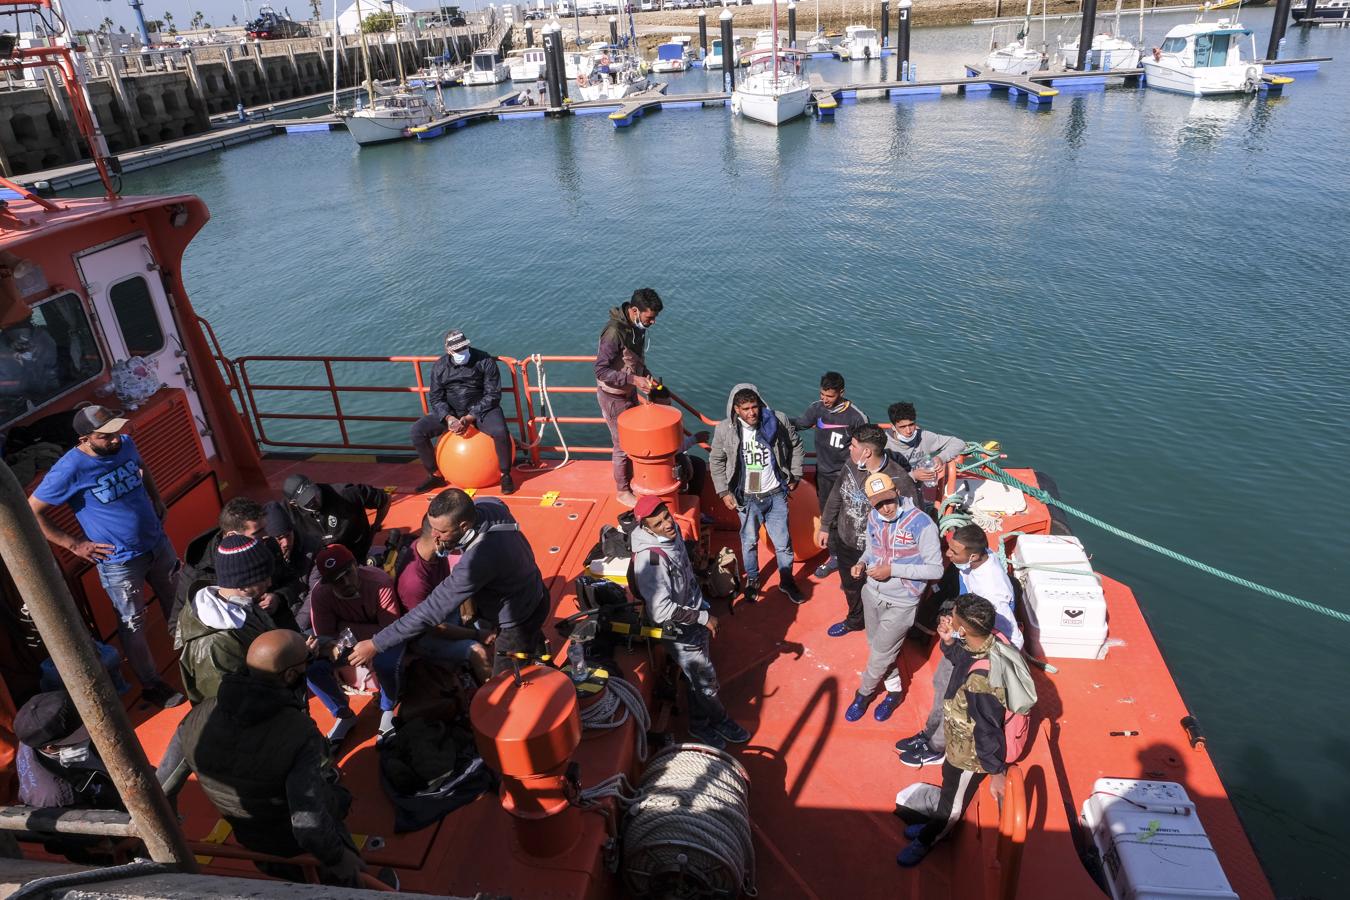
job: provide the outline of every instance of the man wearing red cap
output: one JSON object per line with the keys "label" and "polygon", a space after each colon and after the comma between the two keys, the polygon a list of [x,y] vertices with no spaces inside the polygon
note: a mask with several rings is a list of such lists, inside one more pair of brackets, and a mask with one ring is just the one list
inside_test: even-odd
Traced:
{"label": "man wearing red cap", "polygon": [[710,639],[717,634],[718,620],[709,612],[709,604],[701,591],[680,532],[667,506],[659,497],[644,495],[637,501],[634,511],[641,525],[632,532],[633,568],[632,592],[645,602],[649,619],[661,628],[668,638],[667,647],[680,667],[688,687],[690,734],[695,740],[721,749],[728,743],[744,743],[750,739],[749,732],[729,717],[719,699],[719,683],[710,655]]}

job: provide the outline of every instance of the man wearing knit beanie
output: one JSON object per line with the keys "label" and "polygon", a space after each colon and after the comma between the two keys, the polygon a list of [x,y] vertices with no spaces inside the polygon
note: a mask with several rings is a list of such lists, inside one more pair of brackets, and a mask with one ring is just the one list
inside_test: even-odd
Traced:
{"label": "man wearing knit beanie", "polygon": [[215,553],[216,584],[202,588],[184,608],[179,618],[174,647],[181,651],[180,666],[185,692],[193,705],[216,695],[224,675],[244,672],[248,647],[258,635],[275,628],[273,620],[255,603],[270,587],[275,557],[271,549],[257,538],[231,533],[220,540]]}

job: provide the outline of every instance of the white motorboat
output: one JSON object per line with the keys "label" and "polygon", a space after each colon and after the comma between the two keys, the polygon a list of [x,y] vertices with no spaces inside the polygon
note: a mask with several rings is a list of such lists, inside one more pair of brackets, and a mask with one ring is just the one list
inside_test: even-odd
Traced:
{"label": "white motorboat", "polygon": [[509,66],[499,56],[496,51],[488,49],[474,52],[470,67],[464,74],[463,81],[464,85],[489,85],[501,83],[507,80],[510,76]]}
{"label": "white motorboat", "polygon": [[533,82],[544,76],[546,68],[546,61],[545,52],[542,47],[531,47],[521,50],[511,51],[508,60],[509,78],[514,82]]}
{"label": "white motorboat", "polygon": [[588,75],[593,67],[594,59],[587,53],[572,51],[564,52],[565,75],[569,81],[574,80],[580,75]]}
{"label": "white motorboat", "polygon": [[[721,39],[712,39],[710,51],[705,58],[704,67],[708,69],[723,69],[723,54]],[[731,49],[732,66],[737,67],[745,63],[739,45],[733,41],[733,45]]]}
{"label": "white motorboat", "polygon": [[[1144,3],[1140,1],[1140,45],[1123,37],[1121,29],[1122,0],[1117,0],[1113,24],[1110,20],[1098,24],[1098,31],[1093,37],[1086,58],[1085,69],[1089,71],[1106,71],[1138,68],[1140,60],[1140,46],[1142,42]],[[1076,69],[1081,37],[1070,42],[1065,42],[1062,37],[1057,40],[1059,61],[1066,69]]]}
{"label": "white motorboat", "polygon": [[453,86],[461,83],[465,67],[453,65],[447,62],[441,61],[436,57],[428,57],[427,65],[409,77],[408,82],[409,86],[415,88],[429,88]]}
{"label": "white motorboat", "polygon": [[656,57],[651,66],[653,72],[662,73],[683,72],[690,68],[691,58],[686,44],[680,42],[672,41],[657,45]]}
{"label": "white motorboat", "polygon": [[[1222,19],[1215,22],[1197,22],[1174,27],[1167,34],[1160,48],[1156,48],[1143,61],[1147,87],[1196,97],[1249,92],[1255,92],[1260,86],[1264,72],[1251,30],[1230,19]],[[1244,58],[1244,44],[1250,49]]]}
{"label": "white motorboat", "polygon": [[393,93],[377,95],[370,106],[342,113],[348,130],[359,146],[401,139],[409,136],[408,129],[428,123],[433,119],[438,111],[420,91],[399,90]]}
{"label": "white motorboat", "polygon": [[611,100],[620,99],[647,89],[650,85],[645,65],[639,58],[617,46],[607,45],[592,45],[592,67],[588,75],[577,75],[575,85],[583,100]]}
{"label": "white motorboat", "polygon": [[731,99],[732,112],[756,121],[775,126],[804,114],[811,95],[809,83],[801,74],[801,62],[805,53],[791,50],[770,48],[751,52],[746,61],[748,67],[745,75],[739,78]]}
{"label": "white motorboat", "polygon": [[833,49],[839,59],[864,60],[881,58],[881,46],[877,31],[869,26],[859,25],[850,25],[845,28],[845,38]]}
{"label": "white motorboat", "polygon": [[[1033,47],[1030,37],[1032,8],[1032,0],[1028,0],[1025,17],[1020,26],[1004,24],[995,25],[991,33],[990,49],[985,61],[987,71],[1003,74],[1026,75],[1043,68],[1046,61],[1044,51]],[[1017,29],[1015,37],[1011,37],[1013,29]]]}

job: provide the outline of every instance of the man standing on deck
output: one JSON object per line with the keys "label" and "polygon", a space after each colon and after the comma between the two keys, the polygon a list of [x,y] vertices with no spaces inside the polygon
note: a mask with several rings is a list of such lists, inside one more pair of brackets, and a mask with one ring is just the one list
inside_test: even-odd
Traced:
{"label": "man standing on deck", "polygon": [[351,665],[371,665],[379,654],[433,631],[472,597],[478,619],[496,627],[494,673],[511,668],[511,653],[536,657],[548,652],[542,628],[550,610],[549,595],[530,546],[504,502],[495,498],[471,499],[465,492],[451,487],[434,497],[427,514],[436,543],[462,554],[448,577],[413,609],[369,639],[358,642],[350,656]]}
{"label": "man standing on deck", "polygon": [[[841,470],[849,461],[849,445],[853,428],[868,423],[867,415],[844,397],[845,381],[842,375],[836,372],[827,372],[821,377],[819,400],[811,404],[794,423],[798,432],[814,429],[814,447],[816,455],[816,487],[819,510],[823,518],[825,505]],[[839,567],[837,559],[831,551],[827,560],[818,567],[815,573],[818,578],[825,578]]]}
{"label": "man standing on deck", "polygon": [[[87,406],[76,413],[73,424],[79,442],[53,465],[28,500],[46,540],[97,566],[99,578],[119,617],[119,633],[124,651],[143,687],[142,698],[165,709],[182,704],[184,697],[161,680],[145,632],[146,600],[144,590],[147,582],[152,586],[167,619],[175,593],[175,579],[181,563],[161,524],[167,509],[131,438],[120,434],[129,422],[101,406]],[[87,538],[80,540],[59,529],[43,513],[48,509],[68,502]]]}
{"label": "man standing on deck", "polygon": [[868,517],[872,509],[864,489],[864,481],[869,474],[884,473],[892,479],[898,492],[916,503],[918,497],[914,484],[901,465],[885,453],[885,436],[877,425],[865,424],[855,428],[848,442],[849,464],[842,469],[823,507],[820,529],[816,538],[817,546],[829,549],[838,562],[840,582],[847,604],[846,618],[830,626],[826,633],[833,638],[864,629],[865,621],[862,595],[865,579],[852,573],[866,548]]}
{"label": "man standing on deck", "polygon": [[636,497],[630,489],[631,472],[628,457],[620,447],[617,423],[620,413],[637,405],[639,392],[646,395],[658,381],[650,373],[646,366],[645,355],[648,345],[647,333],[664,307],[655,289],[641,288],[634,292],[630,301],[610,310],[610,318],[600,336],[594,366],[600,410],[610,433],[612,444],[612,466],[618,501],[629,508],[635,505]]}
{"label": "man standing on deck", "polygon": [[[367,484],[333,484],[315,483],[303,474],[296,473],[287,477],[283,485],[283,494],[290,504],[295,528],[304,548],[313,553],[335,542],[346,546],[358,560],[365,562],[374,536],[380,530],[390,504],[389,495],[377,487]],[[375,511],[373,523],[367,517],[367,511]]]}
{"label": "man standing on deck", "polygon": [[888,409],[888,417],[892,424],[892,431],[887,440],[886,448],[888,453],[902,464],[916,482],[932,481],[937,478],[943,466],[960,455],[967,443],[959,438],[926,431],[919,426],[916,419],[916,408],[911,402],[892,403]]}
{"label": "man standing on deck", "polygon": [[462,435],[472,426],[493,438],[501,477],[501,487],[504,494],[515,493],[516,487],[511,476],[513,449],[506,422],[500,406],[501,392],[497,358],[472,346],[461,330],[451,330],[445,336],[445,353],[433,364],[428,399],[431,412],[414,423],[411,430],[412,443],[428,476],[416,489],[418,494],[444,487],[448,484],[438,470],[435,451],[436,441],[448,431]]}

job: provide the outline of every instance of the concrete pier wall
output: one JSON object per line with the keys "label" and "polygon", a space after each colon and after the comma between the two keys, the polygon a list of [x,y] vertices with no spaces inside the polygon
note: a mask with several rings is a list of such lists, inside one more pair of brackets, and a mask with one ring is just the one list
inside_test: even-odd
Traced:
{"label": "concrete pier wall", "polygon": [[[332,88],[333,49],[327,37],[278,41],[212,45],[184,50],[86,58],[89,96],[112,153],[209,131],[210,116],[234,111],[239,103],[251,108],[323,93]],[[67,100],[48,69],[33,87],[12,79],[0,85],[0,175],[17,175],[77,162],[88,157],[87,149],[74,130]],[[390,41],[369,44],[371,66],[376,80],[397,78],[400,51],[405,72],[411,74],[425,63],[426,58],[448,50],[466,61],[485,35],[462,27],[451,34],[402,39],[397,47]],[[363,82],[359,38],[347,37],[338,52],[338,86],[351,87]]]}

